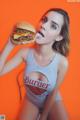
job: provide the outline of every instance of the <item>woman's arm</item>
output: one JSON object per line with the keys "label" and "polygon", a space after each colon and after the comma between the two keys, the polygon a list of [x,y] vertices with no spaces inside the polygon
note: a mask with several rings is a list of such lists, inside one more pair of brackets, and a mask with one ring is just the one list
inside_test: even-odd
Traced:
{"label": "woman's arm", "polygon": [[66,58],[63,58],[63,59],[60,64],[59,66],[57,78],[56,86],[50,95],[49,95],[45,104],[43,112],[41,116],[40,120],[46,120],[49,112],[54,102],[53,97],[54,99],[58,91],[60,86],[63,81],[68,68],[68,62]]}
{"label": "woman's arm", "polygon": [[8,56],[15,46],[14,44],[13,44],[9,41],[3,51],[1,55],[0,56],[0,76],[5,75],[3,74],[7,73],[12,70],[16,67],[21,64],[24,59],[26,55],[28,50],[24,50],[27,48],[24,49],[23,47],[11,60],[8,61],[6,60]]}
{"label": "woman's arm", "polygon": [[6,60],[8,56],[15,46],[15,45],[10,42],[10,38],[6,46],[4,46],[4,48],[0,54],[0,72],[1,72],[5,64]]}

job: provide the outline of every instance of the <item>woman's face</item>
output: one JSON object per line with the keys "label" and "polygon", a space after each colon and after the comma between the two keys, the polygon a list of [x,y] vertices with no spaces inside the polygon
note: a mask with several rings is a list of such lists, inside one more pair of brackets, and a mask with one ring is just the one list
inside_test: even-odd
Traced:
{"label": "woman's face", "polygon": [[62,15],[57,12],[52,11],[48,13],[41,19],[39,24],[37,30],[35,37],[36,42],[39,44],[47,44],[52,43],[56,41],[58,41],[62,39],[62,36],[60,34],[61,29],[64,22],[63,15]]}

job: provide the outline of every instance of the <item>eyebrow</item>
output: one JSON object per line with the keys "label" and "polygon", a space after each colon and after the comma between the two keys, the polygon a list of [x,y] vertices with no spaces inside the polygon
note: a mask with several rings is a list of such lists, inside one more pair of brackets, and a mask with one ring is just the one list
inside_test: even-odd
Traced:
{"label": "eyebrow", "polygon": [[59,27],[59,25],[54,21],[50,21],[53,23]]}
{"label": "eyebrow", "polygon": [[[56,22],[52,20],[50,21],[59,27],[58,23],[56,23]],[[43,15],[41,19],[46,17],[48,20],[48,18],[45,14],[44,17]]]}

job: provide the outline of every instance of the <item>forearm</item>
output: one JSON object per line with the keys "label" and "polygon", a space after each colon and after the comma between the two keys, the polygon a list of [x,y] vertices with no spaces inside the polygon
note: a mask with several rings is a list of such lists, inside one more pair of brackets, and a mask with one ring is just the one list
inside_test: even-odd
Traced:
{"label": "forearm", "polygon": [[7,58],[10,53],[15,46],[14,44],[13,44],[9,41],[5,47],[4,48],[0,55],[0,72],[1,72],[5,64]]}

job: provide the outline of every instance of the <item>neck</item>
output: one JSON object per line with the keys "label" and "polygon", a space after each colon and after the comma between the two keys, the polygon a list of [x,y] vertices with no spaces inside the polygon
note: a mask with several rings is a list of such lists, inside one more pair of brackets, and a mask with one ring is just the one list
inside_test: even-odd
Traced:
{"label": "neck", "polygon": [[53,54],[54,50],[53,50],[51,45],[47,44],[49,45],[41,45],[37,44],[36,46],[36,50],[39,55],[44,56],[42,57],[48,56],[52,54]]}

